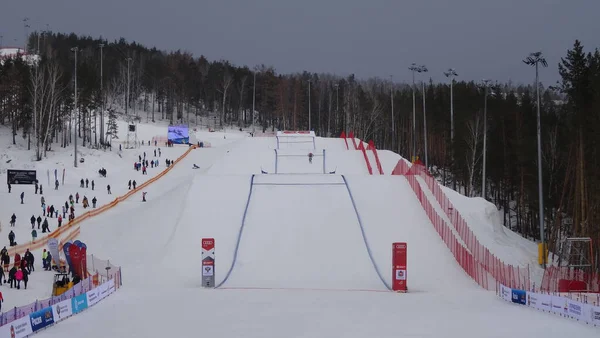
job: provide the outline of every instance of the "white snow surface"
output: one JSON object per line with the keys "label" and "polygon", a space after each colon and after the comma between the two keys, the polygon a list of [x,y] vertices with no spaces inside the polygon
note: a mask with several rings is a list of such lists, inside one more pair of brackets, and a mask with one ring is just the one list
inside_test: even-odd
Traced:
{"label": "white snow surface", "polygon": [[[306,158],[288,166],[293,173],[285,175],[260,175],[260,169],[271,172],[274,167],[276,138],[250,137],[242,133],[211,133],[198,131],[195,138],[212,143],[212,148],[195,149],[162,178],[147,187],[148,202],[141,202],[141,196],[134,196],[106,212],[81,223],[80,240],[86,243],[89,252],[122,267],[123,287],[114,294],[86,311],[39,333],[39,337],[62,337],[75,334],[87,337],[195,337],[199,336],[228,337],[529,337],[597,337],[600,331],[573,321],[503,302],[492,292],[482,290],[461,269],[435,231],[404,177],[391,176],[393,153],[379,152],[386,176],[368,176],[361,151],[347,150],[342,139],[316,139],[316,149],[326,149],[328,171],[337,168],[336,174],[316,174]],[[42,162],[31,162],[30,154],[14,148],[7,153],[13,167],[67,168],[66,186],[57,191],[45,190],[53,204],[64,203],[65,195],[78,191],[78,180],[82,177],[96,178],[100,204],[107,202],[105,186],[110,181],[115,197],[125,193],[127,180],[134,178],[140,183],[158,171],[150,171],[147,178],[132,169],[133,160],[144,150],[149,154],[155,147],[125,150],[120,158],[114,146],[112,152],[80,148],[86,158],[85,166],[73,170],[69,150],[58,149]],[[214,236],[216,245],[216,283],[221,283],[232,264],[253,174],[256,174],[235,264],[227,281],[218,289],[201,288],[201,238]],[[408,294],[390,293],[375,271],[377,267],[387,285],[391,283],[391,244],[398,241],[408,242]],[[13,194],[0,191],[0,210],[4,235],[9,215],[18,210],[17,239],[27,237],[29,214],[38,210],[37,199],[20,207],[15,192],[23,186],[13,186]],[[31,289],[10,293],[5,286],[0,287],[11,307],[50,295],[50,272],[46,286],[36,271],[32,276]],[[164,132],[164,126],[139,124],[138,138],[145,140]],[[159,169],[164,169],[164,157],[176,159],[187,147],[164,148]],[[521,242],[507,236],[505,245],[491,249],[510,251]],[[359,222],[341,174],[345,175],[363,226]],[[97,178],[97,165],[106,167],[109,175],[104,181]],[[0,129],[1,141],[10,144],[8,129]]]}

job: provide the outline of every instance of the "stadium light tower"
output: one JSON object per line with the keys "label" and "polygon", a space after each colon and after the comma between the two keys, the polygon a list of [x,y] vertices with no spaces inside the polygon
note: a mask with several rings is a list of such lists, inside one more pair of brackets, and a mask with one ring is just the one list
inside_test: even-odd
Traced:
{"label": "stadium light tower", "polygon": [[487,130],[487,101],[489,84],[491,83],[491,80],[485,79],[482,82],[484,86],[484,120],[483,143],[483,158],[482,181],[482,198],[486,199],[486,154],[487,146],[486,148]]}
{"label": "stadium light tower", "polygon": [[[450,68],[447,72],[443,72],[445,76],[450,78],[451,82],[450,83],[450,104],[451,126],[451,152],[452,166],[454,166],[454,115],[453,92],[453,86],[454,80],[458,75],[454,69]],[[453,179],[453,189],[456,190],[456,181],[453,176],[452,181]]]}
{"label": "stadium light tower", "polygon": [[[100,119],[100,143],[104,145],[104,100],[103,79],[103,49],[105,46],[104,42],[99,44],[100,52],[100,78],[101,86],[100,90],[101,96]],[[97,143],[97,134],[96,136],[96,145]]]}
{"label": "stadium light tower", "polygon": [[310,131],[312,130],[311,125],[311,84],[312,80],[310,78],[308,81],[308,89],[309,107],[308,106],[309,113],[308,130]]}
{"label": "stadium light tower", "polygon": [[412,88],[413,110],[413,125],[412,138],[413,150],[412,161],[416,161],[416,105],[415,82],[415,72],[420,73],[427,70],[425,66],[419,65],[412,63],[409,68],[412,72]]}
{"label": "stadium light tower", "polygon": [[540,107],[539,76],[539,64],[543,67],[547,67],[547,62],[541,52],[534,52],[529,55],[523,62],[528,65],[535,67],[535,81],[537,101],[536,105],[537,107],[537,138],[538,172],[539,215],[540,239],[543,254],[542,265],[545,269],[546,265],[544,222],[543,190],[542,181],[542,166],[541,143],[541,118]]}
{"label": "stadium light tower", "polygon": [[74,167],[78,167],[77,156],[77,125],[76,121],[78,120],[77,111],[78,106],[77,81],[77,59],[79,48],[74,46],[71,50],[75,54],[74,74],[74,117],[72,121],[74,132]]}
{"label": "stadium light tower", "polygon": [[[424,131],[424,150],[425,162],[425,166],[428,170],[428,153],[427,134],[426,103],[425,82],[423,79],[422,84],[423,106]],[[420,72],[428,72],[428,69],[423,65]]]}
{"label": "stadium light tower", "polygon": [[[132,59],[133,58],[129,57],[126,59],[127,63],[127,89],[125,109],[126,115],[128,115],[128,109],[130,98],[130,63]],[[173,114],[171,112],[171,124],[173,124],[172,117]]]}
{"label": "stadium light tower", "polygon": [[27,53],[28,37],[28,28],[30,28],[30,25],[28,24],[29,18],[25,17],[22,21],[23,21],[24,29],[25,40],[24,41],[24,51],[25,55]]}

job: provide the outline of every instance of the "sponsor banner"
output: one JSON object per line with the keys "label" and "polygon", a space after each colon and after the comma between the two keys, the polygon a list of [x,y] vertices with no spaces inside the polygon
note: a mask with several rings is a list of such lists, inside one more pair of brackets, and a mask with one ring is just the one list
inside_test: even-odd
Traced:
{"label": "sponsor banner", "polygon": [[114,279],[112,279],[107,282],[108,286],[108,293],[111,294],[115,292],[116,291],[115,286],[115,284]]}
{"label": "sponsor banner", "polygon": [[72,314],[76,314],[88,308],[87,295],[88,294],[81,294],[81,295],[74,297],[71,299],[72,303]]}
{"label": "sponsor banner", "polygon": [[565,298],[567,304],[568,312],[568,316],[575,319],[579,320],[583,320],[584,318],[583,307],[583,303],[569,299]]}
{"label": "sponsor banner", "polygon": [[528,292],[527,294],[527,298],[528,306],[536,308],[536,309],[548,312],[552,312],[552,298],[550,295]]}
{"label": "sponsor banner", "polygon": [[37,181],[36,170],[23,170],[7,169],[7,183],[14,184],[35,184]]}
{"label": "sponsor banner", "polygon": [[526,295],[527,294],[525,290],[512,289],[512,302],[515,303],[525,305],[527,304]]}
{"label": "sponsor banner", "polygon": [[87,306],[90,307],[94,305],[100,300],[99,296],[100,292],[100,287],[98,287],[91,290],[86,293],[87,299]]}
{"label": "sponsor banner", "polygon": [[508,302],[511,302],[512,300],[512,290],[509,288],[501,284],[500,287],[500,298]]}
{"label": "sponsor banner", "polygon": [[106,283],[104,283],[98,287],[99,291],[98,298],[99,296],[99,300],[101,300],[107,297],[109,293],[109,287],[108,282]]}
{"label": "sponsor banner", "polygon": [[590,322],[593,323],[595,325],[600,326],[600,306],[591,306],[590,309],[590,313],[592,321]]}
{"label": "sponsor banner", "polygon": [[1,327],[0,328],[0,337],[22,338],[32,334],[33,332],[31,325],[30,317],[26,316],[15,320]]}
{"label": "sponsor banner", "polygon": [[568,316],[568,304],[566,299],[562,297],[558,296],[551,296],[552,298],[552,312],[564,316]]}
{"label": "sponsor banner", "polygon": [[56,322],[58,322],[66,318],[67,318],[73,314],[72,307],[72,301],[71,299],[67,299],[67,300],[59,302],[59,303],[52,305],[52,310],[55,323]]}
{"label": "sponsor banner", "polygon": [[63,251],[65,255],[65,258],[69,267],[69,271],[74,271],[74,270],[69,250],[71,245],[73,245],[71,241],[67,241],[63,246]]}
{"label": "sponsor banner", "polygon": [[31,327],[34,332],[44,328],[53,324],[54,322],[53,311],[52,307],[48,307],[41,310],[34,312],[29,315],[31,322]]}
{"label": "sponsor banner", "polygon": [[50,238],[47,243],[49,252],[52,256],[52,258],[57,264],[57,266],[59,261],[60,263],[59,251],[58,246],[59,248],[59,243],[58,239],[54,238]]}

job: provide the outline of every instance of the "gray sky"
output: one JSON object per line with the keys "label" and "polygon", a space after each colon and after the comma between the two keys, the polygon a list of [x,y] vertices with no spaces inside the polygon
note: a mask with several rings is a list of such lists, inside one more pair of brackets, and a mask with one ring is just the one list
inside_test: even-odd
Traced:
{"label": "gray sky", "polygon": [[278,72],[295,72],[303,70],[347,75],[353,73],[360,77],[376,76],[386,78],[393,74],[395,81],[410,81],[411,75],[407,68],[413,62],[426,64],[434,81],[447,81],[441,72],[450,67],[456,68],[461,79],[474,80],[488,78],[504,82],[531,83],[535,75],[521,61],[529,52],[543,50],[550,67],[542,72],[541,79],[548,85],[559,79],[557,65],[576,39],[580,39],[588,51],[600,46],[600,0],[270,0],[4,0],[0,0],[0,35],[4,36],[3,45],[22,45],[24,37],[23,18],[29,16],[32,29],[44,29],[49,24],[50,30],[105,37],[111,40],[121,37],[164,50],[182,49],[211,59],[227,59],[238,65],[266,64],[274,66]]}

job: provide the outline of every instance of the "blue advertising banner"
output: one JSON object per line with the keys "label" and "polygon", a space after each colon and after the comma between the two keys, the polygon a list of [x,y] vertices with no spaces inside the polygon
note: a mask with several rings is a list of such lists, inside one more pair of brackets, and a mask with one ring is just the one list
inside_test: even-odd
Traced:
{"label": "blue advertising banner", "polygon": [[168,129],[168,140],[175,144],[185,144],[189,143],[189,138],[188,127],[184,125],[180,125],[182,126],[169,126]]}
{"label": "blue advertising banner", "polygon": [[86,309],[87,309],[88,305],[87,300],[87,296],[85,293],[71,299],[72,303],[72,314],[76,314]]}
{"label": "blue advertising banner", "polygon": [[64,251],[66,261],[69,266],[69,270],[72,271],[73,271],[73,269],[71,257],[69,251],[69,247],[73,244],[69,241],[63,245],[63,253]]}
{"label": "blue advertising banner", "polygon": [[46,327],[54,323],[52,307],[48,307],[43,309],[36,312],[31,313],[30,316],[31,325],[33,332],[37,331]]}
{"label": "blue advertising banner", "polygon": [[526,291],[522,290],[512,289],[512,302],[515,303],[519,304],[526,305],[527,303]]}

